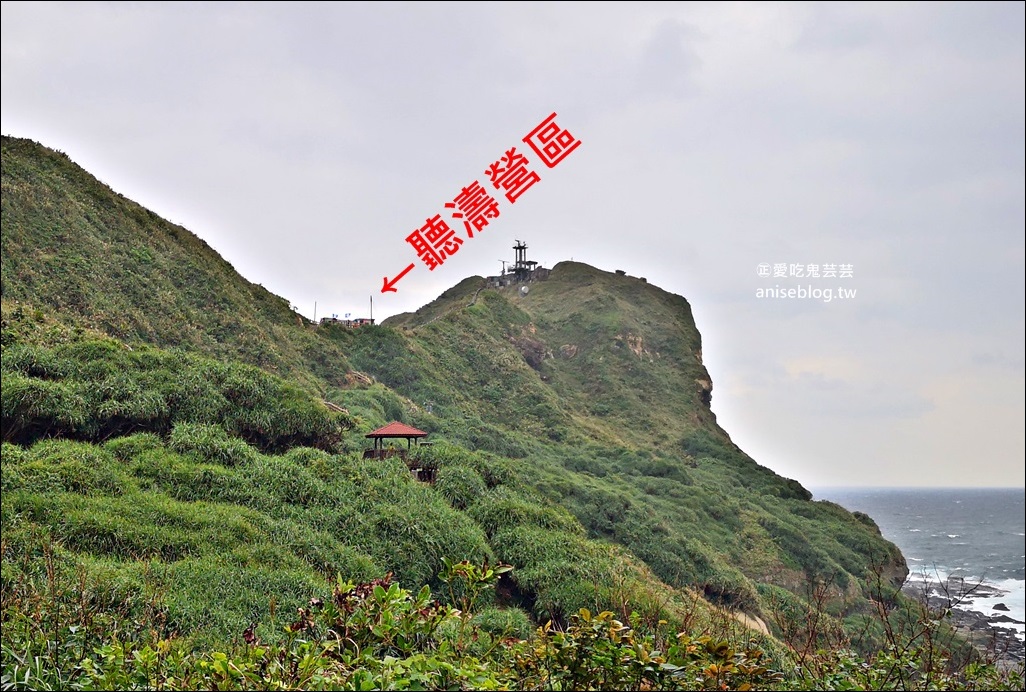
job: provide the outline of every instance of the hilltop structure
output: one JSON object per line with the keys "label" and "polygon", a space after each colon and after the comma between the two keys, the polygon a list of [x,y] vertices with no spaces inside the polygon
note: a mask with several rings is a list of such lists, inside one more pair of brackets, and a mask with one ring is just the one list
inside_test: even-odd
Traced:
{"label": "hilltop structure", "polygon": [[330,324],[350,328],[358,328],[358,327],[374,325],[375,323],[374,318],[365,318],[339,319],[336,314],[330,317],[322,317],[318,323],[322,326]]}
{"label": "hilltop structure", "polygon": [[490,287],[498,288],[513,285],[547,280],[552,270],[540,266],[537,261],[528,260],[526,256],[527,244],[520,240],[516,240],[514,247],[516,260],[504,267],[503,273],[497,276],[490,276],[486,279]]}

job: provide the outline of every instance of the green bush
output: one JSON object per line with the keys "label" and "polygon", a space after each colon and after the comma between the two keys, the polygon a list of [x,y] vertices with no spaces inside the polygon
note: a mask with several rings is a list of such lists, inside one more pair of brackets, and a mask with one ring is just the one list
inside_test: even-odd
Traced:
{"label": "green bush", "polygon": [[[12,371],[3,373],[3,385],[0,389],[0,405],[2,409],[2,425],[4,441],[26,442],[48,436],[75,435],[83,432],[87,425],[88,420],[86,399],[77,386],[56,381],[30,377]],[[2,363],[6,363],[6,354]]]}
{"label": "green bush", "polygon": [[513,607],[486,606],[474,615],[471,623],[473,627],[494,637],[521,639],[528,639],[531,635],[535,628],[534,624],[529,615],[521,609]]}
{"label": "green bush", "polygon": [[255,450],[240,439],[230,437],[224,429],[217,425],[211,425],[180,423],[175,426],[170,435],[169,448],[181,454],[192,454],[204,462],[233,466],[254,460],[256,456]]}
{"label": "green bush", "polygon": [[500,560],[516,567],[512,577],[522,591],[535,596],[535,613],[544,618],[562,619],[580,608],[594,607],[601,586],[611,586],[614,561],[608,548],[580,536],[560,531],[522,525],[504,529],[493,536],[492,543]]}
{"label": "green bush", "polygon": [[227,364],[181,353],[150,348],[130,350],[115,341],[94,339],[62,344],[53,347],[17,345],[4,348],[2,406],[4,440],[27,444],[44,437],[67,437],[98,441],[145,431],[165,436],[179,423],[217,425],[265,451],[283,451],[295,446],[313,446],[330,450],[338,449],[352,421],[347,414],[330,411],[299,388],[254,367],[237,363]]}
{"label": "green bush", "polygon": [[475,470],[466,466],[447,466],[442,467],[437,473],[434,488],[456,509],[463,510],[481,498],[486,490],[485,482]]}
{"label": "green bush", "polygon": [[[21,489],[34,492],[68,492],[86,495],[106,495],[117,496],[123,493],[127,478],[121,475],[113,456],[104,449],[90,444],[63,440],[49,440],[36,445],[21,455],[21,462],[15,467],[19,481],[5,481],[5,489]],[[8,464],[13,461],[4,459],[4,474],[8,469]]]}
{"label": "green bush", "polygon": [[469,509],[469,514],[490,538],[504,530],[517,527],[535,527],[565,532],[576,535],[583,535],[584,531],[579,522],[560,506],[547,506],[540,500],[532,500],[514,491],[499,487],[481,494]]}
{"label": "green bush", "polygon": [[128,462],[146,451],[163,449],[163,442],[158,435],[151,433],[136,433],[136,434],[115,438],[104,443],[103,447],[121,462]]}

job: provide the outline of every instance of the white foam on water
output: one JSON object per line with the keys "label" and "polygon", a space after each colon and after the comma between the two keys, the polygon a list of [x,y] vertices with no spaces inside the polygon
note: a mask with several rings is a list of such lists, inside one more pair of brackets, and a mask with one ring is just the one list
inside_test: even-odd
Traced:
{"label": "white foam on water", "polygon": [[[1014,579],[1005,579],[992,582],[985,580],[984,584],[1001,591],[993,596],[984,596],[974,597],[971,593],[960,607],[981,613],[988,617],[999,617],[1003,615],[1018,621],[1014,623],[993,622],[991,626],[1015,630],[1019,639],[1026,641],[1026,624],[1022,621],[1026,620],[1026,581]],[[993,607],[1000,604],[1006,606],[1008,610],[1000,610]]]}
{"label": "white foam on water", "polygon": [[[978,577],[967,576],[963,573],[953,575],[940,568],[917,565],[910,571],[909,580],[915,582],[921,582],[924,578],[935,584],[930,595],[958,600],[957,609],[979,613],[988,618],[1006,616],[1018,622],[1001,622],[991,623],[993,627],[1014,630],[1020,640],[1026,641],[1026,580],[1012,579],[982,580]],[[980,584],[998,592],[992,596],[976,595],[972,593],[974,586]],[[948,592],[937,586],[948,583]],[[995,609],[1000,604],[1006,606],[1008,610]],[[963,579],[961,589],[956,585],[959,578]],[[969,591],[967,595],[961,596],[960,590]]]}

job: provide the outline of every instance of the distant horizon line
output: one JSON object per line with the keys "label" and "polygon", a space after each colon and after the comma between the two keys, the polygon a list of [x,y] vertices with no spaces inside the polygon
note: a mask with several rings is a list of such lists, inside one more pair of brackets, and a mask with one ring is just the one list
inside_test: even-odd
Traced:
{"label": "distant horizon line", "polygon": [[944,485],[929,486],[899,485],[892,486],[880,485],[824,485],[820,486],[804,485],[807,489],[814,492],[819,491],[842,490],[1016,490],[1026,492],[1026,486],[966,486]]}

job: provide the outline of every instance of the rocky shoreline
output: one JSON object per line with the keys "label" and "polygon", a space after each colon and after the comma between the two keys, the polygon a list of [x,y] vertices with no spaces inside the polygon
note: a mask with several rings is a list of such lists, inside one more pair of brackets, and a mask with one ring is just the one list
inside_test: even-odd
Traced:
{"label": "rocky shoreline", "polygon": [[[1022,666],[1026,657],[1026,645],[1018,638],[1014,629],[999,626],[1005,624],[1024,624],[1006,614],[990,615],[972,610],[971,598],[1002,596],[1002,592],[985,584],[968,583],[956,577],[943,582],[933,580],[909,582],[902,588],[905,593],[921,602],[925,599],[933,612],[948,612],[949,623],[972,643],[989,659],[1004,667]],[[999,603],[993,609],[1007,612],[1008,608]]]}

